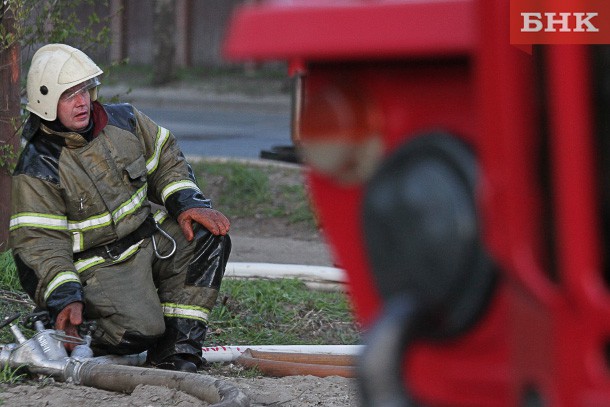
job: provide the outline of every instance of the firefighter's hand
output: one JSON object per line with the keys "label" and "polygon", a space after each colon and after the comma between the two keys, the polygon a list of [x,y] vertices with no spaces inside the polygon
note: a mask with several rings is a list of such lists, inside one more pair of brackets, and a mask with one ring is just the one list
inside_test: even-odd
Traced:
{"label": "firefighter's hand", "polygon": [[[55,325],[55,329],[64,331],[67,336],[80,337],[78,333],[78,326],[82,324],[83,320],[82,316],[83,312],[83,302],[73,302],[60,311],[56,318]],[[70,352],[75,348],[76,344],[74,343],[64,343],[65,348]]]}
{"label": "firefighter's hand", "polygon": [[181,213],[177,219],[185,237],[189,242],[193,240],[194,236],[192,221],[200,224],[210,231],[214,235],[226,235],[230,228],[230,221],[220,212],[210,208],[191,208]]}

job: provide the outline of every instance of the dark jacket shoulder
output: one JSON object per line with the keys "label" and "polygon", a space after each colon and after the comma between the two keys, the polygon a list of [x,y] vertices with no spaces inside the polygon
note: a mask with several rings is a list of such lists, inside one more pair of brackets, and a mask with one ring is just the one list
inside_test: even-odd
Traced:
{"label": "dark jacket shoulder", "polygon": [[108,124],[131,132],[135,132],[137,122],[135,114],[135,109],[131,104],[125,103],[118,104],[104,104],[103,106],[108,116]]}
{"label": "dark jacket shoulder", "polygon": [[59,158],[64,147],[61,139],[53,140],[47,137],[34,136],[25,146],[21,154],[13,174],[16,175],[24,174],[50,182],[59,185]]}

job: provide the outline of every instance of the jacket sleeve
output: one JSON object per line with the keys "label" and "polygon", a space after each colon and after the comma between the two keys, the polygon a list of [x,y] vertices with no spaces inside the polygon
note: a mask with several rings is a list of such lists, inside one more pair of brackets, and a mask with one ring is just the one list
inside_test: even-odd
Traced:
{"label": "jacket sleeve", "polygon": [[134,109],[137,121],[136,131],[143,142],[145,148],[148,183],[148,196],[151,201],[164,205],[170,215],[177,219],[179,214],[188,209],[198,207],[211,207],[211,201],[204,196],[197,184],[193,171],[178,146],[175,138],[170,131],[158,125],[145,115]]}
{"label": "jacket sleeve", "polygon": [[68,304],[77,301],[83,301],[82,287],[72,259],[72,243],[64,204],[59,187],[52,182],[24,174],[19,174],[12,177],[12,186],[11,215],[9,231],[9,239],[22,287],[34,300],[39,307],[48,309],[53,318]]}

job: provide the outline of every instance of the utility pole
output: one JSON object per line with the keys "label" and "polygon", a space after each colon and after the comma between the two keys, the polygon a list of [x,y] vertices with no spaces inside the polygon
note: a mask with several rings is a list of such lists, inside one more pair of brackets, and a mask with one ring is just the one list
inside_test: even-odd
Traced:
{"label": "utility pole", "polygon": [[[19,152],[19,137],[16,133],[20,117],[20,48],[17,40],[10,44],[0,43],[0,153],[5,163],[13,158]],[[0,166],[0,251],[8,250],[8,236],[11,193],[11,178],[9,170],[6,166]],[[15,33],[15,21],[12,13],[9,9],[8,2],[4,0],[0,0],[0,24],[5,28],[6,32]]]}

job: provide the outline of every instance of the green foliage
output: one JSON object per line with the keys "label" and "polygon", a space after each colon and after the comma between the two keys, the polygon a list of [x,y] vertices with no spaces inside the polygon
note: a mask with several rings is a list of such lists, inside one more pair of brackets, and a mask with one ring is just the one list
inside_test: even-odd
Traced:
{"label": "green foliage", "polygon": [[7,173],[11,173],[14,168],[18,155],[15,151],[12,145],[4,142],[0,140],[0,170],[6,171]]}
{"label": "green foliage", "polygon": [[[25,72],[30,63],[30,59],[33,54],[33,50],[42,44],[53,43],[67,43],[86,52],[94,47],[107,47],[111,40],[110,23],[111,15],[99,16],[95,11],[96,5],[108,9],[109,0],[61,0],[51,1],[29,0],[0,0],[0,53],[4,52],[15,45],[21,49],[22,72],[21,76],[23,85],[20,93],[25,96]],[[12,172],[18,153],[9,145],[0,145],[0,170]],[[13,126],[15,130],[13,137],[18,137],[26,116],[25,109],[21,109],[23,113],[21,118],[14,118]],[[88,18],[80,18],[77,9],[87,6]]]}
{"label": "green foliage", "polygon": [[[8,32],[5,26],[0,27],[0,43],[3,47],[7,48],[17,43],[24,49],[41,44],[57,42],[61,43],[68,42],[72,45],[85,51],[95,45],[107,46],[110,42],[110,25],[104,23],[109,20],[110,16],[98,16],[93,6],[97,3],[108,5],[108,0],[99,1],[93,0],[67,0],[55,1],[23,0],[5,0],[5,15],[14,17],[14,31]],[[82,6],[89,7],[88,19],[82,21],[78,16],[77,9]]]}
{"label": "green foliage", "polygon": [[255,344],[260,345],[283,344],[356,344],[360,341],[359,332],[355,325],[345,294],[341,292],[326,292],[310,291],[302,281],[291,279],[269,280],[236,280],[224,279],[219,297],[221,303],[213,310],[210,320],[210,334],[207,341],[211,346],[228,344],[237,345]]}

